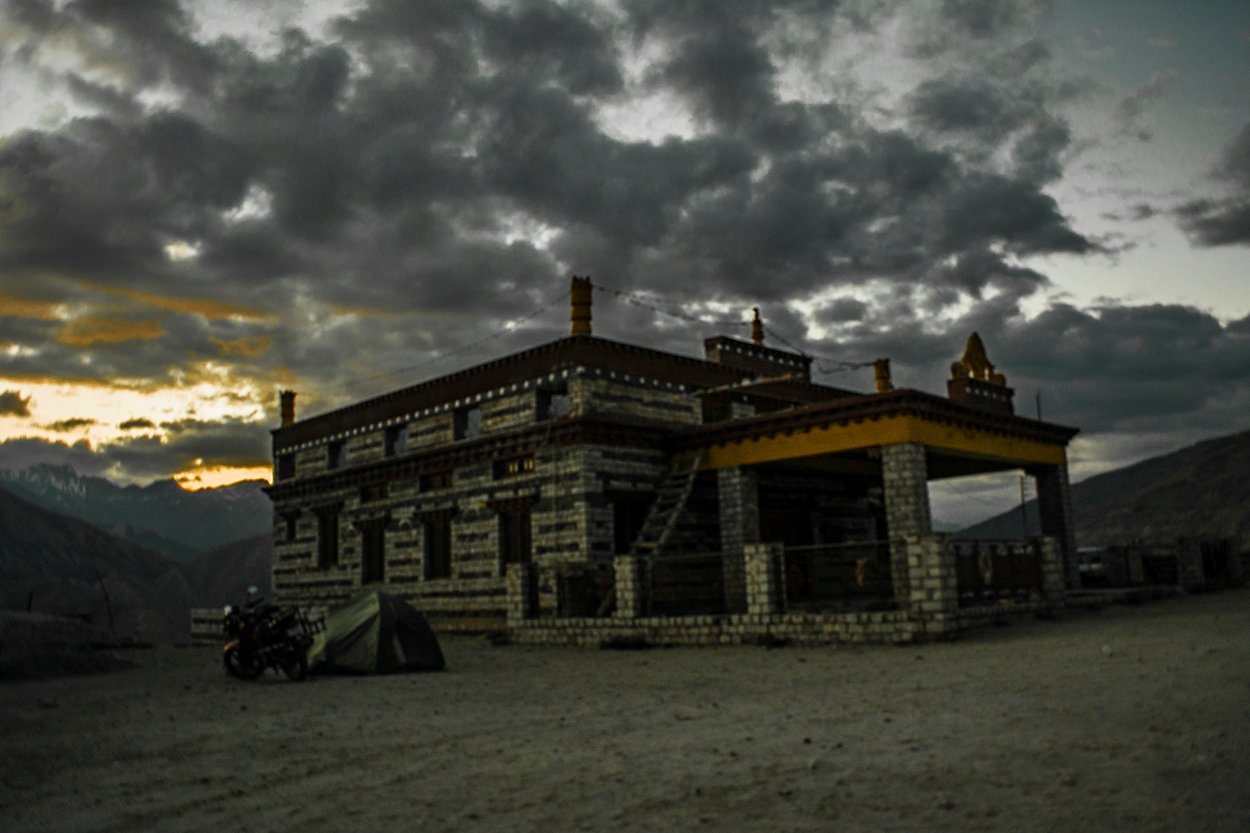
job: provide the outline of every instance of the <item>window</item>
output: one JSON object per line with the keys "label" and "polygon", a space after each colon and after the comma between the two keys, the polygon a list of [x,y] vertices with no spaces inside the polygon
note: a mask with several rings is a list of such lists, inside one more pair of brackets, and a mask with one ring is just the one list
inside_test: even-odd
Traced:
{"label": "window", "polygon": [[407,424],[402,424],[389,427],[386,429],[385,440],[385,455],[389,457],[398,455],[407,451],[408,437],[408,428]]}
{"label": "window", "polygon": [[295,477],[296,467],[296,462],[294,453],[278,455],[275,466],[275,479],[280,480],[287,480]]}
{"label": "window", "polygon": [[454,413],[454,439],[465,439],[475,437],[481,434],[482,430],[481,407],[476,405],[457,409]]}
{"label": "window", "polygon": [[297,531],[298,519],[300,514],[298,510],[294,510],[281,514],[285,524],[285,541],[289,543],[295,541],[297,537]]}
{"label": "window", "polygon": [[340,440],[329,443],[327,447],[327,468],[332,470],[343,467],[346,463],[346,450],[345,441]]}
{"label": "window", "polygon": [[543,420],[556,419],[569,416],[570,410],[570,403],[566,385],[556,388],[538,391],[537,406],[537,420]]}
{"label": "window", "polygon": [[386,483],[376,483],[362,486],[360,492],[360,503],[367,503],[386,499],[388,495],[388,487]]}
{"label": "window", "polygon": [[526,504],[506,507],[499,510],[499,542],[501,563],[506,569],[506,565],[516,563],[528,563],[531,559],[531,508]]}
{"label": "window", "polygon": [[451,487],[453,476],[452,470],[446,470],[442,471],[426,473],[421,475],[419,479],[419,489],[422,493]]}
{"label": "window", "polygon": [[496,461],[493,465],[493,474],[495,479],[502,479],[534,473],[534,461],[533,456],[500,461]]}
{"label": "window", "polygon": [[318,566],[324,570],[338,565],[339,505],[337,505],[321,507],[315,510],[318,521]]}
{"label": "window", "polygon": [[429,579],[449,578],[452,574],[451,549],[451,513],[439,513],[428,517],[423,521],[424,535],[424,578]]}
{"label": "window", "polygon": [[386,519],[374,519],[360,522],[362,553],[362,568],[361,579],[362,583],[383,582],[385,575],[385,537]]}

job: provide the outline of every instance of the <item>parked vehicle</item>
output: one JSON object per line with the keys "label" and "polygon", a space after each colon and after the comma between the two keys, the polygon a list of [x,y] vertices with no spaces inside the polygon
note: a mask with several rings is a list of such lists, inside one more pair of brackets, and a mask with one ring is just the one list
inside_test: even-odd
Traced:
{"label": "parked vehicle", "polygon": [[1085,587],[1103,587],[1109,583],[1109,555],[1104,547],[1082,547],[1077,550],[1078,571],[1081,585]]}
{"label": "parked vehicle", "polygon": [[237,678],[250,680],[256,679],[267,669],[279,670],[294,682],[304,679],[308,672],[308,650],[312,641],[313,626],[298,607],[281,608],[256,595],[257,588],[251,587],[247,601],[241,606],[231,605],[224,607],[223,628],[228,640],[224,648],[223,660],[226,671]]}

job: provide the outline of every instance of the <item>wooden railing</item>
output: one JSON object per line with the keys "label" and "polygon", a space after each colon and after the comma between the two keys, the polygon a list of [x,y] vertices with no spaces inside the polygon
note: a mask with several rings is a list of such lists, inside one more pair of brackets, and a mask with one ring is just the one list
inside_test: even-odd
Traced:
{"label": "wooden railing", "polygon": [[1040,544],[1035,540],[952,540],[947,543],[956,556],[959,604],[965,607],[1011,599],[1026,599],[1041,592],[1042,580]]}
{"label": "wooden railing", "polygon": [[863,542],[786,547],[784,556],[783,579],[787,609],[846,608],[887,609],[894,606],[893,586],[890,557],[890,544],[887,540]]}

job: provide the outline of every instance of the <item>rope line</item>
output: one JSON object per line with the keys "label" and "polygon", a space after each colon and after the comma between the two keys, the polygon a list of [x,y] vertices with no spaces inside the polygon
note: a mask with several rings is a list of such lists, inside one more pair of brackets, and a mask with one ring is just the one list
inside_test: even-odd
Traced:
{"label": "rope line", "polygon": [[[438,362],[502,337],[543,314],[565,300],[567,295],[563,290],[552,296],[539,307],[522,316],[509,320],[493,331],[480,338],[452,347],[433,351],[420,362],[377,374],[352,380],[327,389],[332,392],[343,392],[378,381],[424,369],[431,369]],[[699,317],[671,306],[662,306],[653,300],[655,296],[642,294],[594,282],[592,289],[636,307],[694,324],[745,328],[752,324],[752,320]],[[765,329],[767,336],[792,351],[814,361],[814,370],[830,375],[872,367],[874,361],[844,361],[808,352],[766,324]]]}
{"label": "rope line", "polygon": [[634,306],[697,324],[712,324],[722,326],[750,326],[751,321],[736,319],[716,319],[702,318],[670,308],[663,308],[647,301],[645,296],[624,290],[596,283],[592,285],[593,289],[606,294],[610,294]]}
{"label": "rope line", "polygon": [[342,391],[380,380],[422,369],[431,367],[437,362],[498,338],[515,330],[521,325],[540,316],[565,299],[565,293],[558,293],[547,300],[543,305],[524,315],[507,321],[497,329],[478,339],[452,347],[433,351],[422,362],[347,382],[331,390]]}
{"label": "rope line", "polygon": [[[606,285],[595,283],[593,289],[613,296],[631,305],[692,323],[748,327],[753,323],[749,320],[733,319],[716,319],[702,318],[668,307],[662,307],[650,302],[642,295]],[[875,361],[864,361],[850,362],[812,354],[788,340],[774,329],[765,324],[764,329],[766,334],[791,350],[803,356],[824,363],[816,365],[817,371],[829,374],[834,374],[873,366]]]}

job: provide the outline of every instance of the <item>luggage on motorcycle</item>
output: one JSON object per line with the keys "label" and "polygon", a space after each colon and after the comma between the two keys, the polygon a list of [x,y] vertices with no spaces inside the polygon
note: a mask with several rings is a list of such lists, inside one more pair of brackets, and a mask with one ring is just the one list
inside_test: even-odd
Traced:
{"label": "luggage on motorcycle", "polygon": [[314,636],[308,660],[314,672],[383,673],[408,670],[442,670],[445,663],[438,641],[423,615],[402,599],[388,594],[372,591],[341,607],[332,610],[325,616],[324,631]]}

